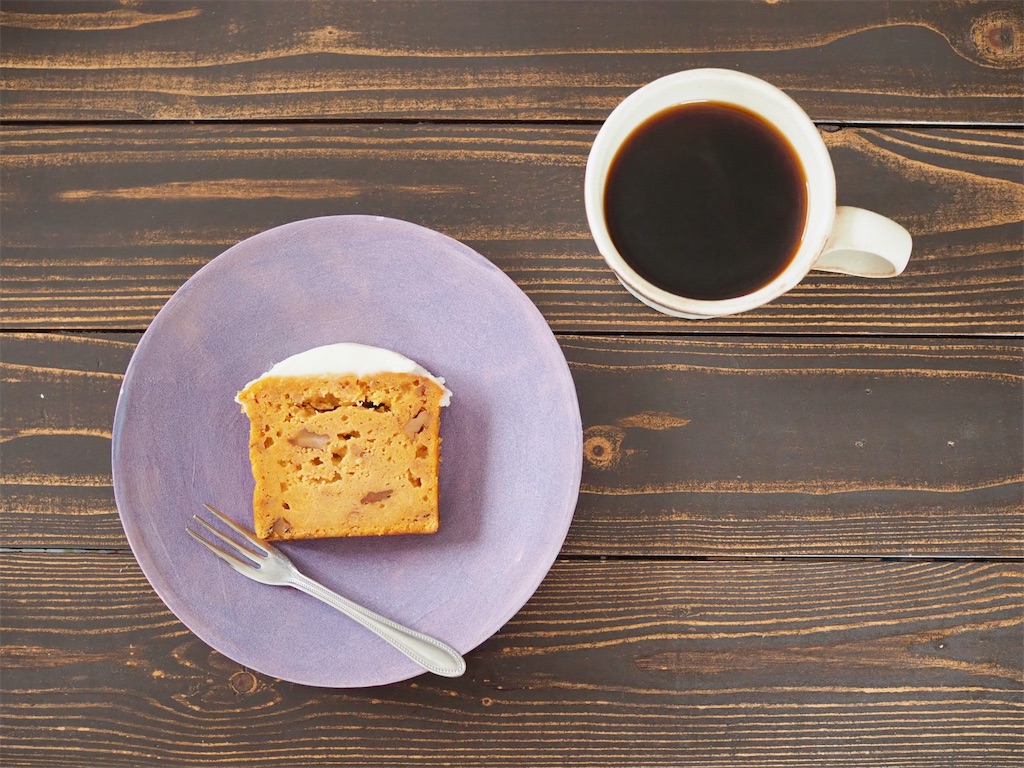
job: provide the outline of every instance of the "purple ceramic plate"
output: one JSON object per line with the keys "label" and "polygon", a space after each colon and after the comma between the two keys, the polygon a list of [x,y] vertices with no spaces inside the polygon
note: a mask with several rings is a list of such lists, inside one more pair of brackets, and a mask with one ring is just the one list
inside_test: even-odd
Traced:
{"label": "purple ceramic plate", "polygon": [[441,528],[438,534],[296,542],[280,546],[303,572],[371,609],[468,652],[496,632],[532,595],[558,554],[576,505],[581,473],[581,424],[575,389],[562,352],[541,314],[509,278],[473,250],[443,235],[406,222],[369,216],[336,216],[301,221],[263,232],[233,247],[199,271],[166,303],[140,342],[125,375],[113,427],[114,491],[127,538],[146,576],[170,609],[202,640],[240,664],[278,678],[315,686],[353,687],[383,684],[414,677],[423,670],[377,637],[329,607],[294,590],[257,584],[234,572],[185,534],[185,526],[207,501],[250,529],[253,483],[247,454],[248,422],[233,399],[237,391],[276,362],[310,347],[347,340],[399,351],[448,381],[454,400],[442,413]]}

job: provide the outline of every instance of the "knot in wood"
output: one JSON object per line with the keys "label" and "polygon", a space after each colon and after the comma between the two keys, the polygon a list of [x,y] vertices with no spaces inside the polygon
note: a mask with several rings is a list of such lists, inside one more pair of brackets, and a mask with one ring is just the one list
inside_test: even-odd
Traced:
{"label": "knot in wood", "polygon": [[595,426],[585,430],[583,450],[585,461],[597,469],[608,469],[619,463],[621,459],[621,445],[626,432],[622,428],[611,426]]}
{"label": "knot in wood", "polygon": [[258,681],[252,673],[245,671],[240,671],[232,675],[229,681],[230,686],[236,693],[244,695],[254,693],[258,686]]}
{"label": "knot in wood", "polygon": [[1006,10],[994,10],[980,16],[974,21],[971,31],[971,39],[981,59],[992,64],[1005,68],[1024,66],[1024,15]]}

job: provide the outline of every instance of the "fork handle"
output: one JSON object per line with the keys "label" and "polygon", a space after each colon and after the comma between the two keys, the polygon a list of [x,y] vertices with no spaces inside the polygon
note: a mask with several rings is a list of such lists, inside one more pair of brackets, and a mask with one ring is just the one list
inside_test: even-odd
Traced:
{"label": "fork handle", "polygon": [[316,581],[297,572],[290,582],[291,586],[316,598],[338,610],[377,635],[424,668],[440,676],[451,677],[461,676],[466,670],[465,661],[455,649],[436,639],[401,625],[394,621],[361,606],[338,594]]}

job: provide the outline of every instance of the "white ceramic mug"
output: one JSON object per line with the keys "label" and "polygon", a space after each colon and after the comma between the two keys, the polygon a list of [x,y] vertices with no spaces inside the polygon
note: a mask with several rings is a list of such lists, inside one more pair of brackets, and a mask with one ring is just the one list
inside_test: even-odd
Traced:
{"label": "white ceramic mug", "polygon": [[[666,314],[690,318],[710,318],[746,311],[767,303],[794,287],[811,269],[874,278],[895,277],[904,271],[911,251],[911,236],[902,226],[878,214],[859,208],[836,206],[836,186],[834,170],[825,144],[809,116],[783,91],[753,76],[722,69],[695,69],[665,76],[635,91],[616,107],[599,131],[589,154],[585,179],[585,203],[589,226],[600,252],[625,288],[646,304]],[[807,187],[807,209],[803,232],[796,253],[782,273],[765,286],[743,296],[721,300],[698,300],[680,296],[658,287],[641,277],[621,256],[612,241],[605,218],[604,197],[608,173],[618,149],[637,127],[659,112],[680,104],[705,101],[736,105],[761,117],[786,137],[802,165]]]}

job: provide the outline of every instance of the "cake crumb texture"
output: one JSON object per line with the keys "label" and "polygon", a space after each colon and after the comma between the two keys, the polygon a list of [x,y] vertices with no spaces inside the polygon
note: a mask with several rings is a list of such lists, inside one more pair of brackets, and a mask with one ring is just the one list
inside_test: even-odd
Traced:
{"label": "cake crumb texture", "polygon": [[250,421],[250,457],[255,481],[254,504],[255,535],[263,539],[276,540],[437,532],[438,526],[439,415],[444,389],[427,377],[411,373],[378,373],[361,379],[353,375],[267,376],[250,383],[237,397]]}

